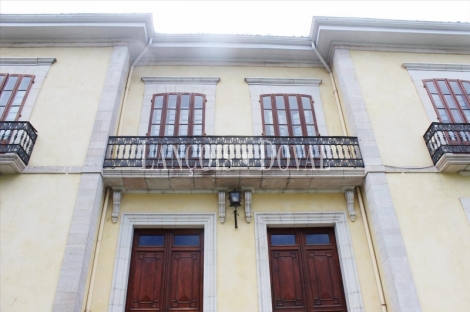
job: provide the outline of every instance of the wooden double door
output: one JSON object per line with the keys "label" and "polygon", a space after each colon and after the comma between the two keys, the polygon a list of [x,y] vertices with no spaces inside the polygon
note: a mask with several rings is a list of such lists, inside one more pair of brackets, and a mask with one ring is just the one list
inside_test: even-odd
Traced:
{"label": "wooden double door", "polygon": [[158,312],[181,311],[202,312],[203,278],[203,230],[198,229],[184,230],[155,230],[144,229],[135,231],[133,243],[131,264],[126,305],[126,312],[135,311]]}
{"label": "wooden double door", "polygon": [[346,312],[347,310],[342,282],[335,237],[333,228],[317,228],[285,229],[273,228],[268,230],[268,238],[270,262],[272,303],[274,312],[288,311],[293,312]]}

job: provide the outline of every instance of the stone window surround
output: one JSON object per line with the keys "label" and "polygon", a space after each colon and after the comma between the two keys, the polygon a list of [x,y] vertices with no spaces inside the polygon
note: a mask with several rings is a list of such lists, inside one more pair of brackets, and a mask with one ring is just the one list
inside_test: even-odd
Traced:
{"label": "stone window surround", "polygon": [[348,311],[353,312],[360,312],[364,311],[361,292],[357,270],[352,242],[347,221],[347,217],[345,212],[308,212],[302,213],[254,212],[255,226],[256,262],[257,268],[258,282],[259,312],[272,312],[272,303],[268,248],[267,237],[267,227],[311,227],[334,226],[337,243],[339,259],[345,294],[347,303]]}
{"label": "stone window surround", "polygon": [[459,199],[461,203],[467,218],[470,224],[470,197],[466,198],[463,197]]}
{"label": "stone window surround", "polygon": [[18,121],[29,121],[33,108],[43,84],[51,66],[56,60],[55,58],[18,58],[2,57],[0,60],[0,73],[28,75],[34,75],[35,77],[32,85],[22,109]]}
{"label": "stone window surround", "polygon": [[453,79],[470,80],[470,65],[462,64],[448,64],[426,63],[404,63],[402,66],[407,69],[410,76],[411,77],[425,110],[430,122],[439,122],[438,117],[428,93],[424,87],[423,80],[426,79],[438,79],[436,78]]}
{"label": "stone window surround", "polygon": [[319,86],[322,81],[321,79],[309,78],[297,78],[293,79],[277,78],[245,78],[245,81],[249,84],[252,112],[253,135],[257,136],[263,134],[263,127],[261,114],[260,97],[263,94],[273,94],[277,93],[294,94],[302,94],[309,95],[313,98],[313,103],[318,130],[321,136],[326,136],[328,135],[322,102],[321,99]]}
{"label": "stone window surround", "polygon": [[144,94],[138,132],[138,136],[146,136],[148,131],[150,113],[152,105],[151,101],[154,94],[161,93],[179,92],[198,93],[206,94],[205,123],[205,135],[215,135],[215,107],[216,85],[221,79],[218,77],[143,77],[141,78],[145,85]]}
{"label": "stone window surround", "polygon": [[127,293],[128,280],[132,248],[132,241],[135,228],[204,228],[204,265],[203,288],[203,312],[217,312],[217,306],[216,265],[217,248],[216,250],[216,222],[217,218],[215,213],[122,213],[120,227],[117,245],[113,276],[108,312],[124,312]]}

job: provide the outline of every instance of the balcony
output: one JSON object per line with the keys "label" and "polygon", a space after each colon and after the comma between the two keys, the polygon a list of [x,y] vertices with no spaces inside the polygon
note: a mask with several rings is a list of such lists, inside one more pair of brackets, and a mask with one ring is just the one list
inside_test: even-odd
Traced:
{"label": "balcony", "polygon": [[290,190],[328,189],[343,190],[349,187],[362,184],[364,177],[364,165],[356,137],[269,137],[211,136],[189,137],[136,137],[122,136],[109,138],[103,168],[104,179],[107,186],[129,190],[171,192],[177,190],[199,190],[216,192],[221,189]]}
{"label": "balcony", "polygon": [[433,162],[437,169],[442,172],[457,172],[465,170],[470,170],[470,124],[466,123],[439,123],[433,122],[427,130],[423,137],[425,141]]}
{"label": "balcony", "polygon": [[0,174],[21,173],[28,163],[37,137],[37,132],[32,125],[28,122],[9,121],[7,122],[0,121]]}

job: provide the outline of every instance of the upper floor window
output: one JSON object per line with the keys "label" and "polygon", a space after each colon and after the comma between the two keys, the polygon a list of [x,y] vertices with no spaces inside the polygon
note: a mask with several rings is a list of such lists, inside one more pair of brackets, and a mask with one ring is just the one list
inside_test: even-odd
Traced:
{"label": "upper floor window", "polygon": [[34,80],[34,76],[32,75],[4,74],[0,73],[0,121],[16,121],[19,117],[29,91]]}
{"label": "upper floor window", "polygon": [[447,123],[470,123],[470,81],[454,79],[431,79],[427,80],[423,80],[426,89],[429,95],[438,116],[440,122]]}
{"label": "upper floor window", "polygon": [[199,136],[205,134],[204,124],[205,118],[205,95],[197,93],[165,93],[153,95],[152,106],[149,125],[148,136]]}
{"label": "upper floor window", "polygon": [[266,94],[261,96],[261,105],[263,125],[263,134],[267,136],[319,136],[313,105],[312,97],[308,95],[294,94]]}

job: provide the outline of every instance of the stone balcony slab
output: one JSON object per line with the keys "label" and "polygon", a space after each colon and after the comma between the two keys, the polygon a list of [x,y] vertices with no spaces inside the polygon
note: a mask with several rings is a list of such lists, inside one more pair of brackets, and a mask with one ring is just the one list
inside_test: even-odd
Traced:
{"label": "stone balcony slab", "polygon": [[105,185],[117,189],[124,189],[128,191],[194,191],[215,192],[219,190],[240,189],[248,189],[256,191],[271,190],[287,191],[285,190],[300,191],[335,190],[340,191],[351,187],[363,185],[366,171],[362,168],[333,168],[326,170],[311,170],[299,171],[290,169],[286,170],[273,169],[269,170],[249,169],[213,170],[204,171],[200,170],[158,169],[136,169],[128,168],[114,169],[104,168],[103,173]]}

